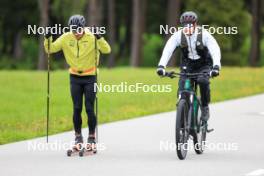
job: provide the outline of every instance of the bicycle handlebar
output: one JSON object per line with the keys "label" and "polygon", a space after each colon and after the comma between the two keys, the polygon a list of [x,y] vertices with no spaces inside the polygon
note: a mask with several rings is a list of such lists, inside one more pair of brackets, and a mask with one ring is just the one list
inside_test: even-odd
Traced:
{"label": "bicycle handlebar", "polygon": [[202,75],[211,77],[209,72],[199,73],[177,73],[173,71],[169,72],[167,72],[165,73],[165,77],[174,78],[176,77],[185,76],[189,78],[195,78]]}

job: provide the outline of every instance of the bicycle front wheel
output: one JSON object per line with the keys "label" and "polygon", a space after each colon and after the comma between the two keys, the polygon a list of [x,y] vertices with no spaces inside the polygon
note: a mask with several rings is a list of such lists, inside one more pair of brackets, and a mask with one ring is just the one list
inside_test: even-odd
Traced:
{"label": "bicycle front wheel", "polygon": [[188,137],[189,135],[187,127],[188,111],[189,109],[187,101],[185,99],[181,99],[179,102],[177,109],[176,118],[176,131],[175,129],[176,149],[178,158],[182,160],[186,158],[187,153],[188,149]]}

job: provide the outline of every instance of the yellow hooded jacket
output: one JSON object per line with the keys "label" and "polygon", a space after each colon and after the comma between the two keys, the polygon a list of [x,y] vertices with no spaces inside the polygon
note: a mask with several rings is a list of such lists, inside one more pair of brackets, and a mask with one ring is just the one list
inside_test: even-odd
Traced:
{"label": "yellow hooded jacket", "polygon": [[100,52],[95,51],[95,36],[91,33],[86,31],[82,38],[78,40],[75,37],[73,33],[69,32],[65,33],[61,36],[54,42],[52,42],[52,36],[48,39],[45,38],[44,43],[45,50],[48,54],[48,40],[50,40],[49,54],[50,53],[55,53],[61,50],[63,51],[66,61],[70,67],[69,69],[69,73],[81,76],[91,75],[95,75],[95,70],[97,66],[95,66],[96,61],[95,60],[95,54],[97,53],[97,64],[98,66],[100,53],[107,54],[111,52],[111,48],[107,42],[103,37],[97,40],[97,48]]}

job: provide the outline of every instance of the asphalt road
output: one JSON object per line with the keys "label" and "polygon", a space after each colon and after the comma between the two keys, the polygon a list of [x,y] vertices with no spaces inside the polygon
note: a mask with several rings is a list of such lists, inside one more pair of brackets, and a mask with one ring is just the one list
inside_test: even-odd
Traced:
{"label": "asphalt road", "polygon": [[[0,145],[0,175],[5,176],[65,176],[94,175],[98,176],[102,175],[109,176],[116,175],[133,176],[137,175],[150,176],[160,175],[199,176],[219,176],[258,175],[264,175],[264,94],[256,96],[218,103],[211,105],[211,118],[208,124],[216,130],[208,135],[208,149],[201,155],[197,155],[193,150],[189,151],[187,158],[183,161],[179,160],[174,149],[175,112],[171,112],[158,114],[135,119],[112,123],[99,126],[99,140],[101,148],[97,155],[81,157],[77,156],[73,157],[67,157],[65,150],[61,144],[67,145],[73,138],[73,132],[69,132],[51,136],[49,146],[45,142],[45,138],[41,138],[4,145]],[[87,134],[87,130],[83,130],[83,134]]]}

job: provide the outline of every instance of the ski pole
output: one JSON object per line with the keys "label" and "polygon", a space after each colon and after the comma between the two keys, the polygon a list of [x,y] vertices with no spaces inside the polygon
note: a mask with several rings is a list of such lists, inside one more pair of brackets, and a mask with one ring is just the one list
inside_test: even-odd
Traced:
{"label": "ski pole", "polygon": [[[96,87],[96,91],[95,100],[95,108],[96,122],[97,122],[96,125],[96,143],[98,143],[98,137],[99,139],[98,134],[98,102],[97,91],[98,93],[97,89],[97,85]],[[97,56],[98,53],[97,49],[98,51],[97,44],[97,39],[95,35],[95,41],[94,39],[95,43],[95,83],[98,84],[97,81],[98,81],[97,68],[97,63],[98,65],[97,61],[98,63]],[[95,24],[94,27],[95,29]]]}
{"label": "ski pole", "polygon": [[49,137],[48,139],[49,135],[49,112],[50,96],[50,41],[48,38],[48,52],[47,67],[47,119],[46,134],[46,140],[48,144]]}

